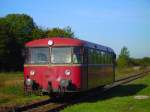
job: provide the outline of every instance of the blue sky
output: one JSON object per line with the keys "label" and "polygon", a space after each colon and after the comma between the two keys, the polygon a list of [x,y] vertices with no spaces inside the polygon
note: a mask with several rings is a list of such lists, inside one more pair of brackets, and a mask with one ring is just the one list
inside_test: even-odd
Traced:
{"label": "blue sky", "polygon": [[130,52],[131,57],[139,57],[150,56],[150,4],[150,0],[12,0],[14,1],[8,0],[0,0],[0,16],[2,17],[10,13],[24,13],[30,15],[34,20],[36,24],[44,28],[49,28],[58,27],[62,28],[66,26],[71,26],[73,31],[75,32],[75,35],[81,39],[101,44],[106,45],[113,48],[117,54],[118,54],[123,46],[127,46]]}

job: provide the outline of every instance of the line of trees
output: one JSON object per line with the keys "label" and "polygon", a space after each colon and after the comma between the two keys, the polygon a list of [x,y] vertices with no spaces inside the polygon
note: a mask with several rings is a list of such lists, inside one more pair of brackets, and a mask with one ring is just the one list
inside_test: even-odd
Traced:
{"label": "line of trees", "polygon": [[69,26],[62,29],[61,28],[57,28],[47,29],[45,30],[37,26],[33,19],[29,16],[25,14],[8,14],[8,15],[4,17],[0,17],[0,71],[14,71],[23,70],[24,57],[22,55],[22,51],[24,48],[24,44],[29,41],[36,39],[38,39],[48,37],[55,37],[57,36],[62,37],[69,37],[74,38],[74,33]]}
{"label": "line of trees", "polygon": [[[8,15],[4,17],[0,17],[0,71],[14,71],[23,70],[24,57],[22,55],[22,51],[24,48],[24,44],[29,41],[36,39],[38,39],[48,37],[64,37],[73,38],[75,37],[74,33],[71,28],[72,27],[66,27],[62,29],[61,28],[43,29],[36,25],[36,24],[32,18],[32,17],[29,16],[25,14],[8,14]],[[119,68],[123,68],[131,66],[150,66],[150,59],[149,57],[141,58],[143,59],[138,59],[130,58],[130,54],[127,48],[128,47],[123,47],[117,60],[117,65]]]}
{"label": "line of trees", "polygon": [[131,59],[130,54],[128,49],[126,49],[128,48],[124,46],[121,50],[119,55],[117,59],[117,65],[120,69],[134,66],[139,66],[143,67],[150,66],[150,57],[138,58],[140,59],[136,58],[138,59],[132,58]]}

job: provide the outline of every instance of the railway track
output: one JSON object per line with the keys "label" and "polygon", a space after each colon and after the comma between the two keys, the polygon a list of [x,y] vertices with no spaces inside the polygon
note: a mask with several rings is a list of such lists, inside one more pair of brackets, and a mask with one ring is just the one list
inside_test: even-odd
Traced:
{"label": "railway track", "polygon": [[71,105],[76,104],[96,96],[99,95],[97,96],[102,96],[105,92],[111,89],[120,85],[125,84],[142,77],[146,76],[149,71],[150,73],[150,70],[147,70],[136,74],[130,75],[132,76],[128,76],[124,78],[117,79],[113,84],[107,85],[102,88],[100,88],[94,89],[94,92],[89,91],[87,93],[83,93],[80,95],[76,95],[72,97],[70,97],[64,100],[62,97],[62,99],[58,98],[49,99],[42,101],[26,105],[18,107],[12,109],[11,112],[56,112],[62,110],[66,107]]}

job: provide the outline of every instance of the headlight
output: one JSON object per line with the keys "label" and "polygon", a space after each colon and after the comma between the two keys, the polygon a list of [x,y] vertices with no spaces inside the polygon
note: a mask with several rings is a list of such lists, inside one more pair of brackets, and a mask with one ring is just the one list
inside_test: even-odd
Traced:
{"label": "headlight", "polygon": [[71,71],[69,70],[65,70],[65,75],[69,76],[71,73]]}
{"label": "headlight", "polygon": [[27,86],[31,86],[33,82],[30,78],[27,78],[25,82]]}
{"label": "headlight", "polygon": [[34,76],[35,75],[35,71],[33,70],[31,70],[30,73],[31,76]]}
{"label": "headlight", "polygon": [[49,40],[48,43],[48,45],[51,45],[49,46],[53,45],[53,41],[51,40]]}

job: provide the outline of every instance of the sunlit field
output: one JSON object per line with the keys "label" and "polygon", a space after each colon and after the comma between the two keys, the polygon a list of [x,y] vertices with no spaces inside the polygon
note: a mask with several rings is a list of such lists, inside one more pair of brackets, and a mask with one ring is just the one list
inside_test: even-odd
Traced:
{"label": "sunlit field", "polygon": [[[115,88],[106,92],[104,96],[96,96],[96,97],[81,103],[68,107],[62,112],[149,112],[150,110],[150,73],[149,75],[141,79],[139,79],[126,85],[122,85]],[[136,97],[142,98],[142,96],[146,97],[146,99],[137,99]]]}

